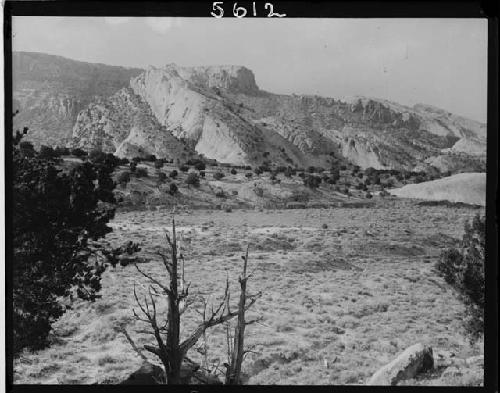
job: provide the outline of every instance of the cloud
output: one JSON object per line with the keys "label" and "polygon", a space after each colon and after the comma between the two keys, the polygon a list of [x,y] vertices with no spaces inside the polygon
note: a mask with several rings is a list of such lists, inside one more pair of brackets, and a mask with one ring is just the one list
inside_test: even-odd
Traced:
{"label": "cloud", "polygon": [[154,31],[161,34],[164,34],[174,26],[178,28],[181,24],[180,18],[168,17],[146,17],[145,20],[147,25]]}
{"label": "cloud", "polygon": [[132,19],[131,17],[105,17],[104,20],[107,23],[111,25],[117,25],[125,23]]}

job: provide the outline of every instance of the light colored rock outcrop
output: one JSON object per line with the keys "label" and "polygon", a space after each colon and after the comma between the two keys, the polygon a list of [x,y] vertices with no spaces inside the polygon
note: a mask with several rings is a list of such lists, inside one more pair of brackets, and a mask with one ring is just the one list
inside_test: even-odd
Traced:
{"label": "light colored rock outcrop", "polygon": [[96,149],[115,154],[120,157],[142,157],[153,154],[158,157],[173,158],[179,158],[186,147],[156,120],[147,104],[130,89],[125,87],[106,100],[102,99],[90,105],[78,115],[73,131],[73,146],[89,149]]}
{"label": "light colored rock outcrop", "polygon": [[408,348],[395,359],[391,362],[380,369],[369,379],[366,385],[397,385],[400,381],[413,378],[419,373],[431,369],[433,366],[433,357],[432,348],[424,346],[421,342]]}

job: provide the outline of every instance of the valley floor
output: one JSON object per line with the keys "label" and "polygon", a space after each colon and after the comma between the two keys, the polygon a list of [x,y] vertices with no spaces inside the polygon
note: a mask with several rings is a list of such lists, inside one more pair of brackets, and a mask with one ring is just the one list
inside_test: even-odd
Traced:
{"label": "valley floor", "polygon": [[[203,210],[177,213],[176,220],[185,258],[186,281],[191,282],[190,294],[211,297],[216,302],[222,296],[227,273],[231,283],[231,298],[236,303],[239,291],[237,278],[241,270],[244,250],[249,245],[249,270],[253,275],[248,284],[251,294],[261,290],[263,295],[249,312],[248,319],[262,315],[262,321],[247,327],[246,344],[253,349],[242,365],[248,384],[363,384],[378,369],[411,345],[420,342],[430,345],[436,351],[449,351],[463,359],[483,353],[482,343],[470,345],[461,328],[463,306],[451,289],[434,271],[434,264],[443,248],[456,246],[463,233],[463,223],[477,213],[476,209],[435,206],[419,206],[407,200],[386,207],[285,210],[235,210],[231,212]],[[152,342],[152,337],[134,330],[146,327],[134,320],[132,313],[134,283],[138,293],[146,293],[145,280],[132,265],[106,270],[102,283],[102,298],[93,303],[77,303],[56,324],[51,347],[33,354],[25,353],[15,361],[15,383],[118,383],[140,366],[141,360],[118,329],[124,326],[139,346]],[[171,211],[161,210],[118,213],[112,224],[114,231],[104,239],[116,247],[129,240],[141,243],[144,256],[151,260],[141,265],[142,269],[157,277],[165,277],[162,263],[155,252],[165,247],[164,229],[171,230]],[[226,336],[223,326],[208,331],[208,361],[222,364],[226,360]],[[417,384],[473,384],[482,382],[482,375],[444,379],[437,375],[434,380],[413,381]],[[182,333],[185,337],[201,320],[195,310],[200,305],[197,300],[183,317]],[[187,356],[200,362],[202,357],[194,348]]]}

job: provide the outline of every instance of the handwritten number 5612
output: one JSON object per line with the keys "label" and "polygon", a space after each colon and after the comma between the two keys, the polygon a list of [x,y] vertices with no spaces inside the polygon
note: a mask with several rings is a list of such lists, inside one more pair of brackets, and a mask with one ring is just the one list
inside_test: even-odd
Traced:
{"label": "handwritten number 5612", "polygon": [[[213,10],[210,14],[216,18],[222,18],[224,15],[224,9],[222,8],[223,2],[219,1],[217,2],[213,2],[212,8]],[[238,6],[236,1],[233,5],[233,15],[238,18],[244,18],[247,14],[247,9],[242,6]],[[264,9],[268,11],[267,17],[284,17],[287,15],[274,12],[274,7],[272,3],[265,3]],[[257,16],[256,2],[252,2],[252,6],[253,16]]]}

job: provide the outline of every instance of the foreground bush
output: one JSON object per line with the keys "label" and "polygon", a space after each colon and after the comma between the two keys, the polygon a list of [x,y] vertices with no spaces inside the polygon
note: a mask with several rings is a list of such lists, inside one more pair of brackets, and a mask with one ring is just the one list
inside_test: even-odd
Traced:
{"label": "foreground bush", "polygon": [[101,286],[100,278],[105,266],[97,262],[88,263],[90,252],[89,241],[99,239],[112,230],[106,225],[114,215],[114,209],[110,203],[115,203],[112,191],[115,185],[111,178],[110,167],[86,162],[65,173],[57,168],[53,159],[38,152],[29,158],[21,153],[19,146],[22,136],[19,132],[14,139],[12,168],[13,182],[13,228],[12,232],[13,252],[13,350],[16,354],[24,348],[35,350],[42,348],[48,344],[47,338],[53,322],[63,314],[68,307],[61,303],[61,298],[74,296],[89,301],[94,301]]}
{"label": "foreground bush", "polygon": [[462,240],[460,249],[451,248],[445,251],[442,255],[436,266],[437,270],[441,273],[446,282],[454,287],[467,307],[467,313],[464,323],[467,332],[474,339],[480,336],[484,330],[485,275],[484,274],[485,252],[485,231],[486,227],[485,216],[482,217],[478,214],[473,218],[472,223],[466,222],[464,228],[465,232]]}

